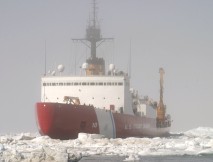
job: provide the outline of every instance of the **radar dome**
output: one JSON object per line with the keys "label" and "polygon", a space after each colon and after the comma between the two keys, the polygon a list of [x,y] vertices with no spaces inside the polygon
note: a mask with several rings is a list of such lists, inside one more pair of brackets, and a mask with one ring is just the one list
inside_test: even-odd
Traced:
{"label": "radar dome", "polygon": [[88,67],[88,63],[83,63],[82,65],[82,69],[86,70]]}
{"label": "radar dome", "polygon": [[112,71],[115,69],[115,65],[114,64],[110,64],[109,66],[109,70]]}
{"label": "radar dome", "polygon": [[64,65],[60,64],[61,65],[57,65],[59,66],[57,67],[59,72],[63,72],[65,68]]}

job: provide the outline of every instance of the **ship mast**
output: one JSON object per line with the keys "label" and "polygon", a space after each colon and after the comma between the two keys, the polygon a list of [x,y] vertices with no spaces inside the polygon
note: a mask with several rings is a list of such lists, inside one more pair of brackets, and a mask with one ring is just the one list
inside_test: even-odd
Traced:
{"label": "ship mast", "polygon": [[163,80],[164,82],[163,77],[165,73],[163,68],[161,68],[159,69],[160,77],[160,99],[157,110],[157,124],[162,126],[165,120],[165,113],[166,109],[165,111],[165,106],[163,102]]}
{"label": "ship mast", "polygon": [[164,79],[163,81],[163,76],[165,73],[163,68],[161,68],[159,69],[160,77],[160,107],[163,108],[164,108],[163,99],[163,85]]}
{"label": "ship mast", "polygon": [[86,35],[86,40],[90,42],[91,44],[91,58],[94,59],[96,58],[96,43],[100,41],[101,40],[100,29],[99,29],[97,25],[96,27],[96,15],[97,11],[96,11],[97,9],[96,4],[96,0],[93,0],[93,16],[92,20],[90,20],[90,22],[92,21],[94,23],[90,24],[89,25],[86,32],[87,32]]}
{"label": "ship mast", "polygon": [[[86,37],[82,39],[71,39],[74,41],[79,41],[83,43],[85,45],[90,48],[90,58],[86,60],[88,66],[86,70],[86,74],[89,75],[105,75],[105,62],[103,58],[98,58],[96,55],[96,51],[97,49],[104,41],[114,39],[112,38],[102,38],[101,33],[100,27],[96,24],[98,24],[96,20],[97,18],[97,4],[96,0],[93,0],[93,4],[92,2],[93,8],[93,14],[92,19],[89,20],[89,24],[86,30]],[[88,43],[89,41],[89,45]]]}

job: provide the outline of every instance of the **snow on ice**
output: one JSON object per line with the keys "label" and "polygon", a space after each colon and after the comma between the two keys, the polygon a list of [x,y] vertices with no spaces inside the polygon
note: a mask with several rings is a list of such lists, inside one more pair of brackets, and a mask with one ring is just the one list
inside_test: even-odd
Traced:
{"label": "snow on ice", "polygon": [[171,155],[192,155],[213,154],[213,128],[209,128],[199,127],[199,128],[187,131],[187,132],[177,134],[173,133],[170,137],[162,138],[157,137],[155,138],[133,138],[119,139],[121,138],[113,139],[108,139],[101,135],[80,133],[77,139],[71,140],[62,140],[52,139],[47,136],[41,136],[33,134],[28,133],[24,133],[15,135],[0,135],[0,161],[3,162],[12,161],[10,162],[21,161],[26,162],[30,161],[35,162],[41,161],[64,162],[79,161],[83,157],[97,155],[101,155],[105,156],[109,155],[124,156],[124,161],[128,161],[139,160],[144,156],[148,156],[150,155],[154,156]]}

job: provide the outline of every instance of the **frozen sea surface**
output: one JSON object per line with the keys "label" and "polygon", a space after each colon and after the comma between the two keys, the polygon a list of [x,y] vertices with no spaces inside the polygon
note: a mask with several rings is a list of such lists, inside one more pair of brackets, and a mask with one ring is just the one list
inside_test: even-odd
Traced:
{"label": "frozen sea surface", "polygon": [[[213,162],[213,128],[200,127],[181,133],[172,133],[170,137],[162,138],[157,137],[155,138],[133,138],[119,139],[121,138],[113,139],[107,139],[100,135],[80,133],[77,139],[73,140],[60,140],[52,139],[47,136],[41,136],[37,134],[24,133],[13,135],[0,135],[0,162],[7,161],[30,161],[35,162],[42,161],[63,162],[80,161],[78,160],[90,162],[92,158],[94,161],[102,161],[106,162],[107,160],[114,161],[147,161],[151,162],[155,160],[159,162],[163,157],[164,160],[171,158],[175,159],[178,158],[183,158],[181,161],[185,158],[189,161],[191,157],[196,158],[191,161],[196,161],[196,159],[205,162],[210,158]],[[207,158],[207,160],[202,160],[199,158]]]}
{"label": "frozen sea surface", "polygon": [[[200,155],[202,156],[186,155],[180,156],[176,155],[178,156],[144,156],[139,159],[141,160],[133,160],[131,161],[140,162],[212,162],[213,160],[213,155]],[[125,161],[124,158],[125,157],[113,156],[94,156],[90,157],[84,157],[79,161],[82,162],[116,162],[121,162]]]}

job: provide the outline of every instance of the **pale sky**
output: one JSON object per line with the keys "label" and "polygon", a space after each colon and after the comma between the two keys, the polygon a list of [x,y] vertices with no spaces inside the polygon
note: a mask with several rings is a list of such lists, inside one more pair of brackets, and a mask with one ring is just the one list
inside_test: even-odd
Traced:
{"label": "pale sky", "polygon": [[[172,131],[183,131],[199,127],[200,126],[213,127],[213,43],[213,0],[98,0],[98,15],[100,22],[103,37],[115,37],[114,42],[108,42],[98,50],[98,57],[104,56],[107,64],[111,63],[115,63],[117,68],[124,70],[128,69],[128,61],[130,50],[130,39],[131,41],[132,65],[132,87],[138,90],[139,94],[149,96],[155,100],[159,100],[159,67],[163,67],[165,71],[164,98],[167,109],[173,118]],[[35,103],[40,101],[40,78],[44,72],[44,64],[45,42],[46,40],[47,62],[47,69],[54,70],[58,64],[65,64],[65,74],[73,74],[75,70],[74,61],[76,55],[77,67],[77,73],[79,73],[79,67],[90,52],[84,45],[72,43],[71,38],[83,38],[91,9],[91,0],[0,0],[0,102],[0,133],[27,132],[37,132],[35,117]]]}

